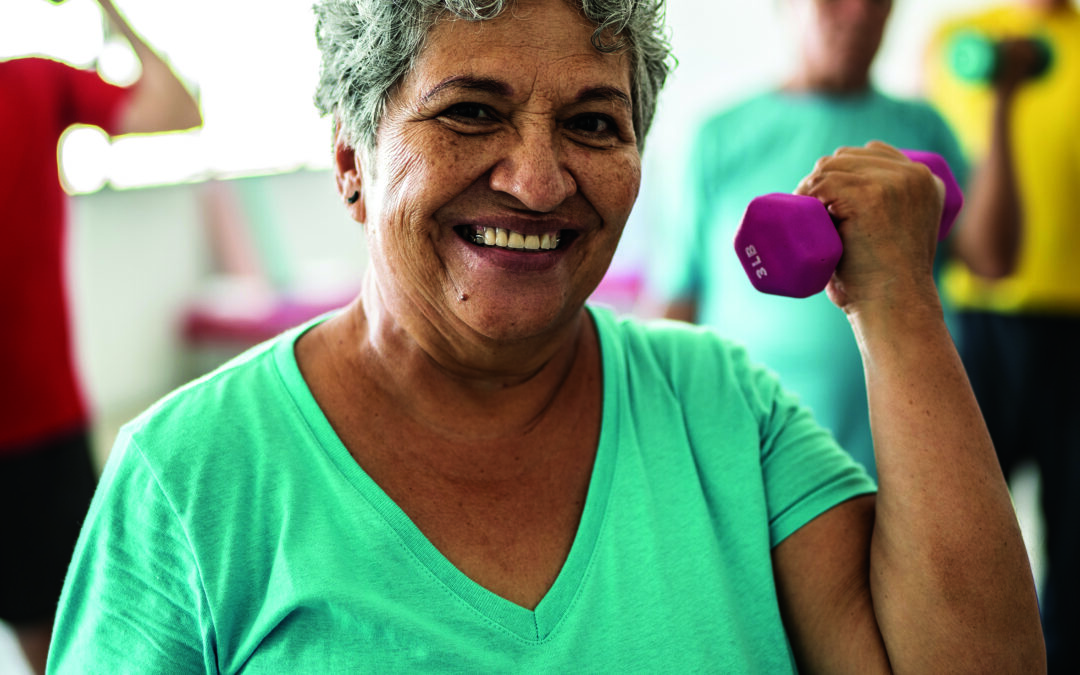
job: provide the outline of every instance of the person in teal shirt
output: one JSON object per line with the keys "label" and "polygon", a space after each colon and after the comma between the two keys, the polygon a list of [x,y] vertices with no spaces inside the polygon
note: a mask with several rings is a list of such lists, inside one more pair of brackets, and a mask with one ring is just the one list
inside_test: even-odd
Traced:
{"label": "person in teal shirt", "polygon": [[[318,406],[296,360],[295,342],[328,318],[299,327],[169,397],[125,427],[109,462],[75,557],[50,665],[57,671],[172,672],[289,672],[605,672],[654,671],[795,672],[774,588],[770,551],[827,507],[874,491],[874,485],[768,372],[751,364],[742,350],[679,323],[647,328],[602,308],[592,310],[603,359],[602,429],[578,531],[565,563],[542,601],[532,611],[492,593],[459,571],[353,459]],[[716,617],[740,617],[717,633]],[[146,626],[153,640],[137,639]]]}
{"label": "person in teal shirt", "polygon": [[869,73],[892,3],[870,0],[853,3],[823,2],[819,0],[784,0],[802,28],[796,71],[781,88],[759,93],[707,119],[694,137],[681,193],[677,194],[673,214],[648,263],[647,293],[667,316],[719,328],[725,336],[746,344],[752,356],[774,370],[860,463],[874,474],[875,468],[862,363],[849,323],[822,292],[804,300],[761,294],[751,285],[733,252],[732,240],[748,203],[761,194],[793,191],[805,174],[805,168],[840,147],[880,140],[896,147],[936,152],[944,157],[963,186],[967,168],[956,139],[941,117],[925,102],[893,98],[878,90],[870,81]]}
{"label": "person in teal shirt", "polygon": [[[808,197],[845,202],[846,296],[838,303],[851,314],[867,357],[882,480],[876,485],[773,375],[713,330],[675,321],[644,322],[585,305],[608,268],[638,193],[643,143],[668,66],[662,3],[456,0],[322,0],[315,7],[323,67],[316,101],[335,121],[333,172],[344,209],[364,230],[370,254],[362,290],[350,305],[272,340],[158,402],[123,429],[110,455],[67,574],[47,669],[53,673],[838,672],[928,671],[944,662],[1038,667],[1041,645],[1034,588],[1008,492],[945,325],[929,269],[942,199],[932,176],[886,144],[851,149],[807,172],[817,187]],[[865,179],[853,184],[835,180],[847,170]]]}

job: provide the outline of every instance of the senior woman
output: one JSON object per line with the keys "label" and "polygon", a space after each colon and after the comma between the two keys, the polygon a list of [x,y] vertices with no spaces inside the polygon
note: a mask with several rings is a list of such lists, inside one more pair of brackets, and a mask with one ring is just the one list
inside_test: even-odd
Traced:
{"label": "senior woman", "polygon": [[930,173],[883,144],[844,150],[814,166],[799,190],[827,203],[840,224],[846,256],[828,291],[850,318],[865,356],[880,474],[880,491],[768,374],[715,335],[680,323],[644,325],[584,305],[608,266],[638,190],[641,146],[669,63],[657,6],[639,0],[474,2],[323,0],[317,6],[323,69],[317,103],[336,119],[335,175],[346,209],[364,228],[372,255],[361,294],[349,307],[286,333],[170,396],[125,427],[112,453],[68,574],[50,664],[54,672],[661,671],[781,672],[1023,670],[1039,667],[1042,647],[1030,570],[1004,481],[945,327],[929,271],[942,196]]}

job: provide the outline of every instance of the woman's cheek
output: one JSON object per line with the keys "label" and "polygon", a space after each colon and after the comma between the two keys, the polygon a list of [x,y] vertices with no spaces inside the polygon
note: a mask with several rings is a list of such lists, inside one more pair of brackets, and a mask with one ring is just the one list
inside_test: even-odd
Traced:
{"label": "woman's cheek", "polygon": [[599,210],[606,221],[615,218],[627,219],[639,193],[641,178],[641,165],[640,156],[636,150],[618,154],[614,157],[610,154],[591,157],[582,166],[583,171],[579,178],[579,187],[593,206]]}
{"label": "woman's cheek", "polygon": [[396,140],[393,148],[388,148],[386,165],[389,190],[400,198],[419,200],[430,204],[433,212],[470,185],[494,163],[493,144],[488,137],[463,137],[444,130],[435,133],[419,134]]}

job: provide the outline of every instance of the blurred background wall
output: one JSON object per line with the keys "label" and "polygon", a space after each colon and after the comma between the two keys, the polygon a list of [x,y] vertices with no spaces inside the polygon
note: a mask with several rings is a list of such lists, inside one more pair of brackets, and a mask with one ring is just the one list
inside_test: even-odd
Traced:
{"label": "blurred background wall", "polygon": [[[95,453],[102,462],[119,425],[173,388],[205,372],[246,347],[307,316],[344,303],[355,293],[366,258],[360,227],[346,217],[328,170],[302,169],[283,173],[119,190],[107,188],[73,198],[72,225],[69,236],[70,289],[84,388],[95,414]],[[231,254],[219,250],[229,244],[229,228],[242,239]],[[222,260],[250,251],[256,260]]]}

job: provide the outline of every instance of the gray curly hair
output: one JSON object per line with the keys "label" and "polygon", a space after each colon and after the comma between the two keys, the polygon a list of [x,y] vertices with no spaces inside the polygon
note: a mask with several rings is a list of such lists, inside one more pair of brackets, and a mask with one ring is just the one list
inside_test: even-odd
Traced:
{"label": "gray curly hair", "polygon": [[[392,89],[413,65],[432,26],[446,13],[471,22],[495,18],[513,4],[513,0],[316,0],[316,37],[322,56],[319,82],[314,101],[323,114],[336,114],[347,142],[370,156],[374,152],[376,132]],[[640,149],[653,118],[660,89],[674,63],[664,25],[663,0],[567,0],[597,26],[591,41],[596,49],[607,54],[629,48],[632,66],[632,98],[634,127]]]}

